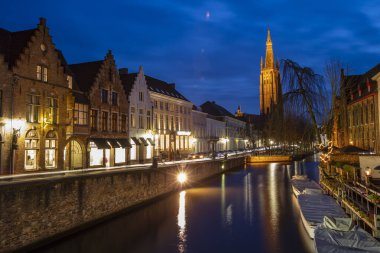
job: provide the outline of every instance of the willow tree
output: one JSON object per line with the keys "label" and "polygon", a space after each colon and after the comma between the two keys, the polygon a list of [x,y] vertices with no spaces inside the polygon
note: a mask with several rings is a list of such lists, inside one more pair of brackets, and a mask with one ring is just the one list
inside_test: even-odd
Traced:
{"label": "willow tree", "polygon": [[326,94],[322,76],[318,75],[310,67],[303,67],[291,60],[287,59],[282,61],[282,72],[283,78],[282,83],[285,89],[284,100],[288,103],[290,103],[295,110],[299,110],[307,112],[314,130],[314,133],[317,137],[318,142],[321,143],[321,138],[317,120],[321,113],[325,99],[325,94]]}

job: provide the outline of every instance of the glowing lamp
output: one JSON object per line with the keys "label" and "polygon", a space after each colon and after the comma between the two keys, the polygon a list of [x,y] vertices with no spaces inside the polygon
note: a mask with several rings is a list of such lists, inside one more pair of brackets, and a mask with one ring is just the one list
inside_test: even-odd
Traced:
{"label": "glowing lamp", "polygon": [[371,174],[371,169],[368,167],[366,167],[365,172],[366,176],[370,176]]}
{"label": "glowing lamp", "polygon": [[182,184],[186,182],[187,181],[187,177],[186,173],[182,172],[180,172],[177,176],[177,181]]}

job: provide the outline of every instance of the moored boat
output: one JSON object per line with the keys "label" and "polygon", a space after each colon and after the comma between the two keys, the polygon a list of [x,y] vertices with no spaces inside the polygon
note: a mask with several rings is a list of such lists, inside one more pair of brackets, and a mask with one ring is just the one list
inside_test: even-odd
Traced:
{"label": "moored boat", "polygon": [[336,202],[333,198],[327,195],[321,194],[300,194],[297,201],[299,205],[301,216],[302,221],[307,232],[312,239],[314,238],[314,232],[315,228],[323,222],[324,216],[328,216],[336,218],[346,218],[347,216],[344,211]]}
{"label": "moored boat", "polygon": [[315,248],[317,253],[344,253],[371,252],[375,252],[380,253],[380,242],[378,241],[365,231],[358,226],[354,226],[350,218],[337,218],[325,217],[324,222],[315,229],[315,236],[314,240]]}
{"label": "moored boat", "polygon": [[297,197],[301,194],[303,193],[310,194],[322,194],[322,191],[320,187],[315,181],[311,180],[310,180],[306,177],[297,177],[293,176],[292,180],[291,178],[292,189],[295,196]]}

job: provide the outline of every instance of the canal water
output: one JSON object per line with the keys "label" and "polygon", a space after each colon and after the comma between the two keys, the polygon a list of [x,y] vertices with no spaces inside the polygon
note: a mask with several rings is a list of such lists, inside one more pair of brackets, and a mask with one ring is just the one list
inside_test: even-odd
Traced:
{"label": "canal water", "polygon": [[287,252],[292,253],[313,252],[313,242],[308,238],[301,221],[295,198],[291,193],[290,177],[295,174],[305,174],[318,181],[319,177],[317,155],[288,165],[276,163],[248,165],[243,168],[228,172],[206,181],[201,185],[172,194],[155,202],[76,234],[42,248],[38,252],[72,253],[79,252],[106,252],[110,253],[125,252],[131,253],[154,252],[162,253],[223,252]]}

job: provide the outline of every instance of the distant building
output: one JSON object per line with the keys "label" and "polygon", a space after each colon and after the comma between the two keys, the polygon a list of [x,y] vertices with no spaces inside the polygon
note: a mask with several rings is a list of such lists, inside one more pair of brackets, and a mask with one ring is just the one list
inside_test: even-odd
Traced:
{"label": "distant building", "polygon": [[335,105],[334,110],[333,141],[335,146],[340,147],[351,145],[379,153],[379,101],[378,86],[380,82],[380,63],[365,73],[360,75],[345,75],[343,69],[341,75],[340,94]]}
{"label": "distant building", "polygon": [[203,112],[202,113],[202,109],[195,106],[193,106],[192,113],[192,137],[193,151],[194,153],[205,152],[210,152],[209,141],[207,134],[207,113]]}
{"label": "distant building", "polygon": [[275,65],[274,55],[273,51],[271,38],[270,34],[270,30],[268,28],[268,32],[266,44],[266,49],[265,64],[261,57],[260,67],[261,71],[260,78],[260,113],[264,115],[269,115],[273,113],[277,107],[282,110],[282,89],[280,79],[280,75],[279,64],[278,59]]}
{"label": "distant building", "polygon": [[266,115],[261,115],[245,113],[242,111],[240,106],[239,105],[235,113],[235,117],[242,121],[246,122],[246,130],[245,128],[247,139],[248,139],[247,146],[252,147],[259,147],[263,145],[264,144],[263,140],[264,136],[265,116]]}
{"label": "distant building", "polygon": [[202,111],[208,113],[210,118],[225,122],[225,136],[222,141],[225,142],[225,150],[233,150],[242,149],[246,147],[246,142],[248,141],[246,138],[246,125],[244,121],[240,120],[227,110],[223,107],[217,104],[213,101],[207,101],[201,105]]}

